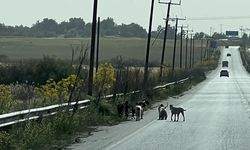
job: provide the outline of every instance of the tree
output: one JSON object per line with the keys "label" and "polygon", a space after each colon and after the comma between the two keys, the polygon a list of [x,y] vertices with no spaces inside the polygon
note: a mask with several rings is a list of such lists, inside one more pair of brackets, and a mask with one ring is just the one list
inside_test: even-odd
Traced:
{"label": "tree", "polygon": [[225,34],[221,34],[216,32],[212,35],[213,39],[226,39],[227,38]]}
{"label": "tree", "polygon": [[127,25],[125,24],[123,24],[119,26],[118,27],[119,35],[123,37],[140,37],[142,38],[147,36],[147,32],[144,28],[137,24],[133,23]]}
{"label": "tree", "polygon": [[56,21],[52,19],[45,18],[42,22],[37,21],[37,23],[32,27],[33,31],[38,35],[35,36],[40,36],[44,37],[42,36],[48,37],[55,36],[56,34],[57,28],[58,30],[58,25]]}
{"label": "tree", "polygon": [[208,35],[203,32],[197,33],[199,32],[195,33],[194,38],[197,39],[206,38],[210,36]]}
{"label": "tree", "polygon": [[248,39],[249,39],[247,34],[245,33],[244,33],[241,39],[241,44],[245,49],[247,47],[247,43]]}
{"label": "tree", "polygon": [[108,17],[108,18],[101,21],[100,29],[102,34],[105,35],[109,36],[113,35],[117,35],[117,25],[115,23],[113,18]]}
{"label": "tree", "polygon": [[92,23],[88,23],[85,25],[84,36],[85,37],[90,37],[91,33],[92,25]]}

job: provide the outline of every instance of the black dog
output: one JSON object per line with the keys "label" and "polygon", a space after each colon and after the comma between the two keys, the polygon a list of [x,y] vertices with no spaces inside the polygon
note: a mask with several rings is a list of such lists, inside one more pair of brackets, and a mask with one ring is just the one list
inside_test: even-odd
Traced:
{"label": "black dog", "polygon": [[171,115],[171,121],[173,121],[172,118],[173,114],[174,116],[174,121],[179,121],[179,114],[181,113],[183,117],[183,121],[185,121],[184,111],[187,111],[180,107],[173,107],[173,105],[170,105]]}
{"label": "black dog", "polygon": [[166,105],[165,108],[163,104],[160,104],[158,108],[159,118],[159,120],[166,120],[167,118],[167,113],[166,108],[168,107],[168,103],[167,106]]}
{"label": "black dog", "polygon": [[160,109],[159,120],[167,120],[167,112],[165,108],[166,107],[161,107]]}

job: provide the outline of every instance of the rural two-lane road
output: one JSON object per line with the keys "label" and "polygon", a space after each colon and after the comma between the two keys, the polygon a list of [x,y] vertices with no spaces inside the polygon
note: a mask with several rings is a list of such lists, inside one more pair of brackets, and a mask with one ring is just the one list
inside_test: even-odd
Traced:
{"label": "rural two-lane road", "polygon": [[[167,121],[157,120],[157,108],[147,111],[143,120],[139,122],[130,121],[111,127],[100,127],[100,131],[85,139],[82,139],[82,143],[71,145],[69,149],[88,150],[250,150],[250,144],[250,76],[245,70],[242,64],[239,52],[236,47],[230,47],[230,48],[222,50],[222,60],[229,60],[229,65],[228,69],[230,73],[229,78],[225,77],[219,77],[219,73],[221,69],[221,63],[218,68],[209,74],[207,80],[198,85],[189,91],[185,92],[185,95],[177,99],[170,99],[168,103],[173,103],[186,109],[186,121],[182,123],[182,117],[180,117],[181,122],[171,122],[169,117]],[[232,53],[231,57],[226,56],[227,53]],[[170,116],[170,112],[168,109],[168,113]]]}

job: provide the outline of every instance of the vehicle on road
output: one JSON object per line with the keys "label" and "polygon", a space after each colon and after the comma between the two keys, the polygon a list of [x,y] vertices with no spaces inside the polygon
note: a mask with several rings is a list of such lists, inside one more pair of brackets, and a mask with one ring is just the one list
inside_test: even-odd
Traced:
{"label": "vehicle on road", "polygon": [[227,56],[231,56],[231,54],[229,53],[227,53]]}
{"label": "vehicle on road", "polygon": [[228,61],[222,61],[222,67],[228,67]]}
{"label": "vehicle on road", "polygon": [[220,73],[220,77],[225,76],[229,77],[229,74],[228,70],[221,70]]}
{"label": "vehicle on road", "polygon": [[225,48],[229,48],[228,44],[226,47],[225,45]]}

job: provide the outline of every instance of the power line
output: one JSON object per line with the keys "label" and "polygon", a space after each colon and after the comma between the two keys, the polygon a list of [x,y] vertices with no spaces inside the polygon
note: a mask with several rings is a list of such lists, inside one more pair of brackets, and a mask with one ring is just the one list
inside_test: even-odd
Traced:
{"label": "power line", "polygon": [[187,18],[185,19],[195,21],[195,20],[199,21],[197,20],[230,20],[245,19],[250,19],[250,16],[222,16],[218,17],[201,17]]}

